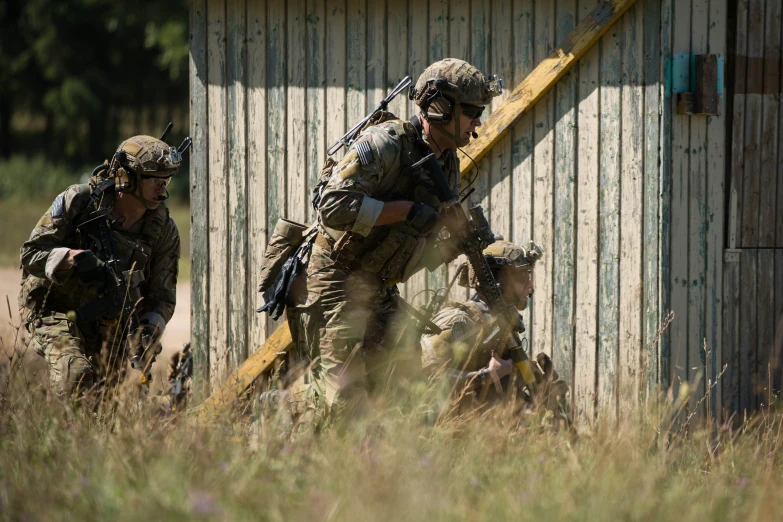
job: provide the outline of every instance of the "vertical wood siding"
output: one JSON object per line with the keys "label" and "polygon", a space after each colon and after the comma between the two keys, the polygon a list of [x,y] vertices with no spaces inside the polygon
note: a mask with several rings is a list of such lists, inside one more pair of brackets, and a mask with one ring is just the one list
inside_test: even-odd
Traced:
{"label": "vertical wood siding", "polygon": [[740,263],[726,264],[723,275],[725,307],[723,315],[723,362],[729,365],[727,373],[731,387],[722,394],[723,410],[727,413],[751,411],[769,403],[771,393],[780,390],[780,356],[773,351],[775,336],[781,334],[783,311],[783,237],[780,224],[783,217],[783,172],[781,168],[781,154],[780,123],[783,119],[781,66],[781,2],[772,0],[739,0],[734,18],[735,42],[733,100],[731,132],[730,191],[737,191],[738,215],[736,227],[737,247],[741,249]]}
{"label": "vertical wood siding", "polygon": [[[695,378],[689,359],[696,363],[709,329],[718,350],[721,308],[710,301],[716,280],[721,280],[723,199],[722,180],[722,117],[698,119],[673,115],[669,77],[675,75],[672,53],[723,52],[724,43],[711,26],[724,24],[725,0],[640,0],[479,165],[470,203],[484,205],[494,230],[517,243],[536,240],[547,251],[536,271],[537,290],[525,315],[531,352],[546,351],[571,387],[573,404],[579,412],[617,417],[628,413],[659,381]],[[198,365],[215,385],[277,327],[251,311],[259,305],[256,268],[276,219],[312,220],[308,193],[325,158],[325,148],[377,103],[406,73],[416,78],[428,63],[449,56],[466,59],[486,73],[500,75],[511,91],[600,0],[422,0],[402,2],[383,0],[205,0],[193,3],[191,31],[192,122],[197,142],[194,155],[193,278],[193,323]],[[404,286],[406,296],[422,305],[427,292],[443,286],[454,267],[418,274]],[[670,300],[678,315],[670,336],[675,357],[669,366],[665,344],[650,346]],[[401,94],[390,108],[405,119],[417,109]],[[678,85],[689,80],[687,62],[681,72]],[[700,362],[703,383],[706,359]],[[503,102],[495,99],[488,112]]]}

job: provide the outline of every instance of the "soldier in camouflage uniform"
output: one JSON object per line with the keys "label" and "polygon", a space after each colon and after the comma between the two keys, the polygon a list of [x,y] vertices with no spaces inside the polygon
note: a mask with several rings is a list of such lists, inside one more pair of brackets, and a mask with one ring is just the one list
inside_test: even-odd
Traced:
{"label": "soldier in camouflage uniform", "polygon": [[[23,278],[19,301],[26,327],[31,336],[30,347],[47,361],[51,386],[58,394],[67,396],[120,378],[126,361],[124,355],[129,317],[124,316],[122,309],[107,307],[90,320],[84,318],[84,307],[102,296],[113,283],[122,283],[124,298],[132,300],[133,314],[138,321],[136,336],[147,340],[148,351],[145,355],[149,364],[160,349],[158,339],[172,316],[176,302],[176,284],[180,251],[180,240],[177,228],[163,202],[171,177],[177,173],[181,162],[180,151],[150,136],[136,136],[123,142],[111,160],[96,169],[88,184],[73,185],[60,194],[39,221],[20,251]],[[93,225],[96,216],[108,218],[116,263],[109,261],[110,254],[102,250]]]}
{"label": "soldier in camouflage uniform", "polygon": [[[438,335],[421,335],[422,361],[424,369],[431,374],[443,377],[443,382],[460,396],[462,405],[472,410],[477,404],[502,400],[512,384],[522,385],[521,380],[511,379],[515,367],[512,361],[504,357],[507,340],[490,338],[496,326],[488,305],[471,269],[463,270],[459,284],[476,289],[476,293],[468,301],[449,303],[432,318],[433,322],[444,330]],[[505,241],[497,241],[484,250],[484,255],[500,287],[505,301],[523,311],[534,291],[533,267],[544,251],[532,241],[524,248]],[[538,384],[539,400],[544,400],[548,408],[562,413],[567,386],[558,377],[548,356],[541,352],[533,366]]]}
{"label": "soldier in camouflage uniform", "polygon": [[327,161],[315,191],[321,197],[316,211],[318,232],[307,267],[306,291],[295,305],[288,308],[289,322],[297,349],[317,361],[314,369],[316,389],[320,402],[331,410],[362,402],[368,388],[368,376],[383,358],[384,338],[396,309],[396,300],[387,289],[426,266],[431,270],[453,258],[436,240],[442,204],[427,187],[428,174],[423,168],[409,169],[418,159],[434,153],[455,196],[460,184],[459,164],[455,149],[468,143],[475,129],[481,125],[480,116],[486,104],[500,93],[502,82],[487,80],[478,70],[462,60],[446,59],[429,65],[409,94],[422,111],[410,121],[403,121],[388,113],[383,113],[363,130],[343,159],[337,163]]}

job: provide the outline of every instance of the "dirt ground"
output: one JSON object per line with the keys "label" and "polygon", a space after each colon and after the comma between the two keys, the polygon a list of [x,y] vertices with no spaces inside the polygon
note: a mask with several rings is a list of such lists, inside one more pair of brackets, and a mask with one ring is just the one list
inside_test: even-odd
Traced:
{"label": "dirt ground", "polygon": [[[189,282],[177,284],[177,304],[173,318],[169,323],[162,339],[163,351],[156,362],[153,368],[154,379],[159,382],[157,375],[165,375],[167,365],[171,355],[174,351],[179,350],[190,337],[190,289]],[[17,298],[21,276],[21,270],[14,268],[0,268],[0,346],[6,349],[13,347],[16,330],[15,326],[20,326],[20,319],[17,307]],[[18,340],[17,347],[24,346],[25,340]],[[26,333],[22,327],[19,335]]]}

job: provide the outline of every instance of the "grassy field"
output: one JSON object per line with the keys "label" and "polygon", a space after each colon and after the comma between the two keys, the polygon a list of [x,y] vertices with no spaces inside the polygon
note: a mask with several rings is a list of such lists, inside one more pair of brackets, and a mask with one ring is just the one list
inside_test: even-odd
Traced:
{"label": "grassy field", "polygon": [[772,412],[739,427],[708,426],[681,431],[671,426],[665,413],[639,415],[635,423],[579,425],[579,435],[550,429],[544,419],[535,415],[520,416],[505,410],[458,418],[434,415],[434,396],[424,384],[400,390],[375,403],[373,413],[349,425],[289,440],[274,419],[263,424],[244,418],[225,418],[207,425],[185,415],[164,417],[130,399],[114,413],[70,408],[47,395],[31,375],[16,371],[9,388],[7,364],[0,404],[0,520],[308,520],[435,520],[694,521],[779,520],[783,480],[783,416]]}
{"label": "grassy field", "polygon": [[[0,216],[2,216],[3,224],[0,228],[0,267],[19,267],[19,249],[28,238],[36,223],[52,203],[52,199],[29,199],[25,200],[15,197],[0,200]],[[170,207],[171,213],[178,227],[182,242],[182,257],[180,263],[180,281],[188,281],[190,276],[190,216],[188,203],[174,202]]]}

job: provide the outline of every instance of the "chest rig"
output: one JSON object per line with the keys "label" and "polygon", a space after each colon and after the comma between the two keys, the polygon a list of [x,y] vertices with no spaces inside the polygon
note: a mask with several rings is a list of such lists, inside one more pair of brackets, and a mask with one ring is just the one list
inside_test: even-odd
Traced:
{"label": "chest rig", "polygon": [[[114,253],[113,257],[116,261],[112,267],[116,275],[121,276],[127,287],[129,302],[137,302],[141,296],[141,286],[149,276],[154,250],[169,218],[167,209],[163,205],[146,213],[138,224],[125,231],[120,223],[113,223],[110,227],[110,240]],[[114,180],[102,180],[93,178],[88,185],[78,185],[79,195],[78,200],[85,202],[72,222],[73,232],[65,240],[63,246],[73,249],[89,249],[103,262],[108,262],[111,256],[101,244],[97,220],[108,215],[111,205],[103,202],[113,202],[114,197],[113,188]],[[83,283],[73,276],[61,285],[52,285],[47,279],[26,274],[20,294],[20,305],[32,312],[41,312],[45,309],[62,312],[77,310],[101,297],[96,289]],[[121,312],[108,311],[100,317],[106,319],[120,319]]]}
{"label": "chest rig", "polygon": [[[366,237],[354,232],[345,232],[328,227],[319,220],[318,225],[320,234],[315,243],[329,252],[331,259],[351,269],[357,268],[378,274],[381,278],[397,282],[406,280],[417,268],[427,243],[427,236],[422,236],[417,230],[403,222],[374,227]],[[371,121],[362,131],[373,125],[383,125],[386,132],[399,140],[400,148],[398,167],[384,174],[372,194],[373,198],[383,202],[402,200],[426,203],[440,211],[442,203],[433,189],[434,185],[429,169],[433,167],[422,161],[432,151],[422,137],[421,124],[415,116],[411,121],[401,121],[389,112],[376,114],[378,123]],[[456,155],[450,150],[443,153],[443,166],[451,176],[449,191],[456,192],[459,181],[456,166]],[[330,158],[322,171],[314,200],[317,209],[320,193],[328,182],[337,164]],[[360,148],[361,139],[354,149]],[[353,150],[348,154],[357,154]]]}

